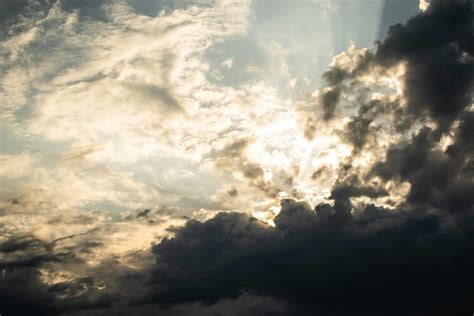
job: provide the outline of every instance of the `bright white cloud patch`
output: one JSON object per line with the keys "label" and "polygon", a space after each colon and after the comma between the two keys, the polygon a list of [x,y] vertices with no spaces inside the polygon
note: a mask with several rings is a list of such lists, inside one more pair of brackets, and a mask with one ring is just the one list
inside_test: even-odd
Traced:
{"label": "bright white cloud patch", "polygon": [[428,1],[424,0],[420,0],[419,6],[420,10],[424,11],[427,10],[430,4]]}

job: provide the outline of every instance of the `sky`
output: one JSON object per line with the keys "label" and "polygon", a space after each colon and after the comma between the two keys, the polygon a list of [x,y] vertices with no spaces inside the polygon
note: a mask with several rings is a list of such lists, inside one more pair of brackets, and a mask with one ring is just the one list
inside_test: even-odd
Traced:
{"label": "sky", "polygon": [[472,315],[474,247],[474,2],[470,0],[177,0],[0,0],[0,314],[5,315],[376,315]]}

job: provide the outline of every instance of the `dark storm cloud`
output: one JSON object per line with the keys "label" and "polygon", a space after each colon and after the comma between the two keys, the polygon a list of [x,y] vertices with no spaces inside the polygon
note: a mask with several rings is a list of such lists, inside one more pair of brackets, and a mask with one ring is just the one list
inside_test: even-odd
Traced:
{"label": "dark storm cloud", "polygon": [[65,311],[104,307],[110,305],[111,298],[107,296],[97,296],[92,299],[88,297],[87,289],[96,283],[92,277],[84,277],[68,281],[57,282],[53,285],[46,284],[42,279],[42,269],[47,269],[53,265],[60,266],[70,264],[82,264],[81,260],[76,257],[79,252],[89,250],[98,245],[91,243],[80,243],[73,247],[57,247],[60,242],[68,238],[73,238],[79,235],[73,235],[63,238],[57,239],[49,244],[31,236],[17,236],[6,238],[0,245],[0,303],[1,313],[7,315],[58,315]]}
{"label": "dark storm cloud", "polygon": [[41,282],[39,268],[44,263],[61,260],[60,256],[56,257],[50,253],[48,245],[32,237],[24,236],[26,237],[17,237],[8,239],[0,245],[0,253],[1,257],[0,264],[1,275],[0,290],[0,304],[2,311],[6,315],[25,315],[29,314],[48,315],[53,315],[58,314],[57,303],[53,296],[48,292],[48,287]]}
{"label": "dark storm cloud", "polygon": [[[375,54],[367,52],[354,62],[354,69],[347,69],[336,64],[329,70],[324,75],[330,94],[324,93],[321,104],[326,120],[331,118],[339,101],[339,93],[345,89],[344,83],[366,73],[374,67],[388,68],[403,62],[407,63],[407,71],[403,79],[404,83],[404,93],[408,106],[408,115],[415,119],[427,114],[438,123],[439,132],[446,132],[451,125],[470,104],[472,98],[474,79],[474,2],[470,0],[439,0],[433,2],[427,11],[412,18],[405,25],[397,24],[391,27],[386,38],[377,45]],[[354,93],[353,85],[348,92]]]}
{"label": "dark storm cloud", "polygon": [[[397,103],[391,104],[380,101],[359,107],[358,116],[353,116],[345,128],[343,138],[359,152],[370,138],[377,138],[377,130],[370,125],[379,114],[390,112],[395,115],[398,132],[403,132],[412,127],[415,121],[424,123],[427,115],[437,123],[437,128],[425,127],[420,130],[410,139],[391,145],[386,152],[385,159],[374,164],[370,176],[365,179],[370,182],[372,176],[378,176],[384,181],[406,182],[410,184],[410,191],[406,203],[416,207],[441,209],[453,213],[471,211],[474,203],[473,164],[472,128],[473,112],[468,109],[472,102],[472,95],[474,87],[474,58],[471,44],[474,32],[474,2],[465,0],[447,1],[440,0],[432,3],[429,10],[412,18],[404,25],[399,24],[392,27],[385,40],[378,45],[374,56],[368,54],[357,62],[355,68],[363,72],[369,71],[370,67],[390,67],[402,62],[407,62],[406,73],[403,78],[404,92],[407,108],[397,107]],[[348,72],[335,66],[326,73],[325,78],[330,85],[347,89],[342,83],[358,76],[355,71]],[[440,148],[441,135],[452,133],[454,137],[453,143],[444,151]],[[351,91],[356,95],[363,94],[358,86]]]}
{"label": "dark storm cloud", "polygon": [[369,136],[371,136],[377,130],[369,125],[380,115],[394,106],[386,102],[383,105],[381,100],[372,100],[364,104],[361,105],[358,110],[358,115],[351,117],[349,122],[345,125],[342,137],[353,146],[355,152],[360,151],[368,141]]}
{"label": "dark storm cloud", "polygon": [[468,112],[460,123],[458,141],[451,145],[445,152],[435,148],[436,142],[431,129],[425,128],[418,132],[410,141],[391,146],[388,150],[384,161],[376,163],[371,172],[385,180],[395,179],[408,182],[411,186],[407,202],[417,205],[440,208],[450,212],[463,212],[472,210],[474,203],[474,190],[472,162],[473,153],[472,148],[469,144],[465,144],[466,140],[464,135],[469,134],[472,127],[466,127],[466,121],[472,116],[472,112]]}
{"label": "dark storm cloud", "polygon": [[351,177],[350,179],[345,179],[343,182],[337,183],[334,186],[330,198],[334,200],[337,204],[339,202],[348,203],[350,202],[350,198],[355,197],[365,196],[366,197],[375,198],[388,195],[388,193],[385,189],[372,186],[368,185],[363,185],[360,180],[355,177]]}
{"label": "dark storm cloud", "polygon": [[333,115],[337,104],[339,102],[340,94],[341,93],[339,88],[335,88],[324,92],[321,96],[321,103],[323,107],[324,111],[324,119],[326,120],[330,119]]}
{"label": "dark storm cloud", "polygon": [[376,62],[381,65],[390,66],[402,61],[407,61],[408,65],[405,80],[405,94],[410,109],[414,115],[423,115],[426,111],[439,125],[440,129],[443,133],[471,102],[474,80],[474,51],[473,47],[474,37],[474,2],[470,0],[443,0],[433,1],[426,13],[411,18],[405,25],[398,24],[391,27],[385,40],[377,47]]}
{"label": "dark storm cloud", "polygon": [[351,314],[376,313],[392,313],[416,314],[441,312],[443,308],[467,308],[473,292],[471,285],[474,279],[471,269],[474,259],[474,218],[470,216],[455,224],[447,222],[443,216],[424,212],[392,212],[369,205],[366,209],[349,216],[328,205],[319,205],[314,211],[307,203],[284,200],[282,204],[282,210],[275,220],[276,227],[272,228],[244,214],[223,213],[204,223],[189,221],[185,227],[176,231],[176,237],[164,240],[154,248],[157,260],[154,278],[156,290],[146,301],[164,304],[197,301],[212,303],[224,298],[238,297],[243,293],[271,296],[297,305],[325,307],[328,312],[343,309],[351,310]]}

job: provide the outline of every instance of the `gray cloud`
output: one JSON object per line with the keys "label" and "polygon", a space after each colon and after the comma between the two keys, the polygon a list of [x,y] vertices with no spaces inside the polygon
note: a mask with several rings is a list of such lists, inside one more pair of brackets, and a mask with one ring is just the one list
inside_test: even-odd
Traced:
{"label": "gray cloud", "polygon": [[282,202],[282,210],[275,220],[276,228],[267,226],[252,218],[242,214],[220,214],[205,223],[190,220],[185,227],[176,231],[176,237],[164,240],[153,249],[158,259],[153,273],[155,290],[145,301],[149,303],[168,304],[195,301],[212,303],[224,298],[234,298],[246,293],[271,296],[291,303],[322,307],[329,313],[340,309],[363,315],[379,312],[382,307],[385,313],[394,315],[401,312],[411,315],[442,313],[454,305],[460,311],[469,309],[470,285],[474,278],[469,268],[474,262],[472,250],[472,216],[456,219],[457,225],[448,224],[443,215],[429,214],[425,212],[392,212],[370,205],[353,215],[343,214],[339,210],[328,205],[319,205],[314,211],[306,204],[289,200]]}
{"label": "gray cloud", "polygon": [[384,66],[389,66],[402,61],[408,62],[407,72],[405,76],[405,93],[410,111],[417,116],[422,115],[426,112],[438,123],[438,127],[441,132],[445,132],[466,107],[470,105],[474,82],[473,44],[474,39],[473,34],[474,5],[471,0],[458,0],[454,1],[433,1],[426,13],[415,16],[404,25],[398,24],[391,27],[385,40],[377,47],[376,58],[377,63]]}

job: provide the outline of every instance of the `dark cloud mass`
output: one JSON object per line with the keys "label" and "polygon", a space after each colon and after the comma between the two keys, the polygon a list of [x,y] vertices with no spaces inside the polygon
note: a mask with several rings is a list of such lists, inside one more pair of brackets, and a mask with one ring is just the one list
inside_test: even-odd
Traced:
{"label": "dark cloud mass", "polygon": [[344,310],[356,315],[375,314],[398,314],[423,315],[442,314],[448,311],[469,311],[474,277],[471,270],[474,260],[473,245],[473,216],[449,219],[439,214],[430,214],[424,211],[392,212],[371,205],[351,216],[329,205],[318,205],[314,211],[305,202],[282,201],[282,210],[275,220],[276,228],[269,227],[246,215],[233,213],[229,214],[223,213],[204,223],[189,221],[185,227],[177,231],[176,237],[164,240],[154,248],[157,262],[154,278],[156,290],[147,301],[164,304],[169,304],[193,301],[212,303],[224,298],[237,297],[243,293],[271,296],[297,305],[323,307],[329,312]]}
{"label": "dark cloud mass", "polygon": [[[387,152],[385,161],[377,163],[373,168],[373,172],[385,180],[397,178],[410,183],[411,187],[408,197],[408,202],[420,205],[424,207],[437,207],[450,212],[459,212],[470,211],[474,202],[472,195],[473,190],[472,155],[472,148],[468,149],[462,142],[451,145],[447,153],[432,148],[435,144],[431,130],[425,128],[412,138],[411,142],[397,145],[389,148]],[[465,148],[458,151],[454,148]],[[462,122],[461,127],[465,126]]]}
{"label": "dark cloud mass", "polygon": [[54,297],[48,293],[48,288],[39,279],[39,268],[42,264],[59,259],[50,254],[45,244],[33,238],[27,237],[18,237],[9,239],[0,245],[0,254],[2,258],[0,265],[2,273],[2,279],[0,285],[0,304],[2,309],[2,313],[14,315],[38,314],[39,315],[52,315],[58,312]]}
{"label": "dark cloud mass", "polygon": [[474,3],[470,0],[454,1],[434,1],[426,13],[417,16],[409,20],[406,25],[397,24],[391,27],[385,40],[378,46],[376,54],[376,62],[385,66],[393,65],[401,60],[408,62],[407,72],[405,79],[405,93],[411,112],[417,115],[423,115],[425,111],[437,122],[441,131],[446,131],[452,123],[471,102],[472,92],[474,81],[474,51],[473,47],[474,37]]}
{"label": "dark cloud mass", "polygon": [[[46,270],[55,265],[77,265],[83,262],[76,256],[78,249],[58,248],[57,244],[66,238],[57,239],[51,243],[47,243],[30,236],[18,236],[8,238],[0,244],[0,269],[1,273],[0,292],[0,305],[4,315],[58,315],[67,311],[83,311],[88,309],[105,307],[111,304],[108,296],[89,297],[90,292],[88,288],[93,286],[96,281],[91,277],[85,277],[74,280],[67,280],[55,284],[51,286],[46,284],[42,278],[42,270]],[[80,245],[82,249],[95,247],[93,244]]]}

